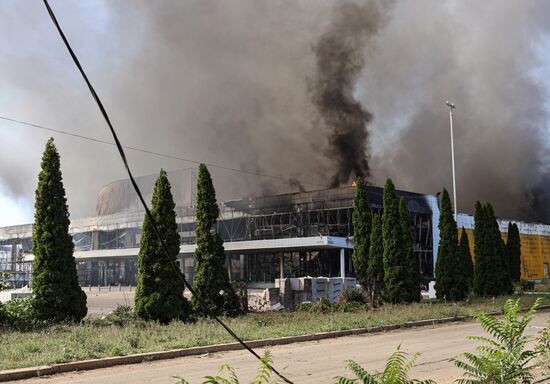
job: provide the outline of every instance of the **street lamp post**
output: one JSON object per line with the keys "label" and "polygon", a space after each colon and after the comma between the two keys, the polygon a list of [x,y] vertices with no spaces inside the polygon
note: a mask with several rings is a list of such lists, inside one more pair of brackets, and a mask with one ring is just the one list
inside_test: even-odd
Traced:
{"label": "street lamp post", "polygon": [[455,164],[454,148],[453,125],[453,110],[456,108],[454,104],[446,100],[446,104],[449,108],[450,126],[451,145],[452,167],[453,189],[454,209],[455,217],[455,221],[457,218],[457,200],[456,187]]}

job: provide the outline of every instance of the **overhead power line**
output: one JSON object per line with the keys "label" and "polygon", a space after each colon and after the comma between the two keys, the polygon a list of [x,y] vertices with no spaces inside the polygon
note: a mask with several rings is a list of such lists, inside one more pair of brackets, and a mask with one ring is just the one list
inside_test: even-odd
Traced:
{"label": "overhead power line", "polygon": [[[216,163],[204,162],[192,159],[159,152],[137,147],[123,145],[123,148],[133,151],[161,157],[196,164],[198,165],[202,163],[210,167],[217,168],[228,171],[246,174],[266,178],[281,180],[289,184],[295,184],[290,178],[280,175],[273,175],[260,172],[249,171],[239,168],[224,166]],[[32,123],[25,121],[4,116],[0,116],[0,119],[13,123],[24,125],[35,128],[68,136],[84,140],[88,140],[96,143],[108,145],[117,147],[115,143],[109,141],[96,138],[71,132],[44,126],[39,124]],[[303,184],[317,187],[328,188],[328,186],[316,183],[303,182]]]}
{"label": "overhead power line", "polygon": [[144,199],[138,186],[133,176],[122,145],[106,111],[99,97],[88,78],[81,65],[76,55],[72,49],[56,18],[54,13],[47,0],[43,0],[50,17],[72,58],[74,63],[78,69],[88,87],[90,92],[107,124],[115,142],[118,151],[134,189],[144,209],[153,229],[155,234],[161,245],[161,249],[177,275],[188,289],[194,295],[204,311],[213,319],[217,322],[238,342],[250,353],[265,365],[266,365],[285,382],[292,384],[292,382],[270,364],[263,359],[214,313],[196,293],[193,287],[187,280],[177,265],[173,262],[167,249],[166,244],[159,230],[156,222]]}

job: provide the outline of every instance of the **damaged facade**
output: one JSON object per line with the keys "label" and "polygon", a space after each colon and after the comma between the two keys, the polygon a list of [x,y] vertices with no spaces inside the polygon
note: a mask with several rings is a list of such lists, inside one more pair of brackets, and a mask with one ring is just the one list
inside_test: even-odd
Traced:
{"label": "damaged facade", "polygon": [[[318,277],[345,277],[354,275],[351,261],[353,227],[352,216],[355,187],[345,187],[226,201],[220,204],[220,217],[215,227],[225,241],[228,271],[234,280],[245,281],[251,287],[273,287],[277,278]],[[144,211],[135,210],[134,197],[124,181],[107,185],[100,193],[96,217],[72,220],[70,230],[74,242],[80,285],[135,285],[137,281],[137,261]],[[405,196],[411,215],[411,225],[414,231],[415,249],[424,278],[428,280],[433,277],[434,261],[434,223],[438,222],[437,202],[434,196],[398,191],[398,196]],[[0,268],[13,274],[8,279],[15,288],[29,284],[32,272],[32,224],[0,228]],[[181,238],[179,262],[188,280],[194,277],[194,233],[195,225],[192,189],[184,193],[178,190],[192,184],[192,172],[180,180],[169,174],[174,192],[178,227]],[[367,187],[373,210],[381,210],[383,189],[376,187]]]}
{"label": "damaged facade", "polygon": [[[351,255],[353,248],[353,233],[352,216],[355,188],[351,186],[304,192],[300,192],[226,201],[220,204],[220,217],[215,227],[225,241],[228,272],[233,280],[246,282],[250,288],[274,288],[276,279],[310,277],[337,278],[354,277]],[[133,192],[122,180],[107,186],[100,192],[96,217],[72,220],[70,231],[74,241],[79,280],[82,286],[135,285],[137,281],[137,260],[144,212],[136,209]],[[404,196],[409,209],[414,237],[414,250],[425,283],[433,278],[439,238],[439,210],[436,196],[397,191],[398,197]],[[32,224],[0,228],[0,271],[9,272],[7,279],[14,288],[30,284],[32,273]],[[193,190],[185,188],[194,184],[192,171],[184,174],[169,174],[176,203],[177,222],[181,240],[179,260],[181,269],[191,281],[194,275],[194,223]],[[522,278],[533,280],[548,278],[548,265],[550,258],[550,226],[520,223],[519,228],[522,235]],[[368,186],[367,190],[373,211],[382,209],[382,188]],[[459,227],[474,228],[471,216],[459,214]],[[507,221],[501,220],[501,230],[506,231]],[[153,191],[145,188],[146,196]],[[145,186],[147,180],[139,180]]]}

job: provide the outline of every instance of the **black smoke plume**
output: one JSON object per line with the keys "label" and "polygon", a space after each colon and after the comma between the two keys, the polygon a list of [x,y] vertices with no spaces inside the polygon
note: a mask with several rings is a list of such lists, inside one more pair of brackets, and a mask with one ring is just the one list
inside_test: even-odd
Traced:
{"label": "black smoke plume", "polygon": [[335,15],[328,29],[321,37],[313,49],[317,66],[315,75],[309,80],[313,103],[317,108],[328,135],[329,147],[326,154],[333,160],[335,170],[330,183],[332,187],[349,184],[351,178],[360,177],[368,179],[370,172],[367,152],[368,136],[367,126],[373,120],[373,115],[356,99],[354,94],[357,78],[365,66],[365,49],[371,38],[385,23],[385,9],[375,0],[362,5],[349,2],[338,4],[334,9]]}

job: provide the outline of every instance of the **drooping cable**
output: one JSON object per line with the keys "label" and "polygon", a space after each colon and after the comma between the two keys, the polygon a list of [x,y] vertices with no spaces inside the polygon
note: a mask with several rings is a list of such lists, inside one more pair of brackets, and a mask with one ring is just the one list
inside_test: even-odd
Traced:
{"label": "drooping cable", "polygon": [[47,0],[43,0],[51,19],[77,67],[86,83],[109,128],[114,140],[119,153],[134,189],[151,223],[156,236],[160,243],[163,251],[165,255],[177,273],[179,277],[192,294],[197,297],[199,303],[204,311],[217,322],[242,346],[260,361],[265,364],[276,374],[287,383],[293,383],[272,366],[268,364],[249,346],[214,313],[210,309],[200,298],[195,292],[192,286],[171,259],[165,243],[159,231],[155,220],[151,213],[132,174],[123,148],[113,127],[106,111],[100,99],[84,71],[76,55],[70,45],[56,18],[56,17]]}
{"label": "drooping cable", "polygon": [[[292,180],[286,177],[279,175],[275,175],[241,169],[239,168],[226,166],[210,162],[203,162],[192,159],[159,152],[141,148],[123,145],[123,148],[129,150],[166,158],[176,160],[197,164],[204,164],[209,167],[218,168],[223,170],[251,175],[264,178],[276,179],[284,181],[290,185],[294,184]],[[0,116],[0,119],[6,121],[23,125],[43,130],[94,142],[107,145],[116,146],[113,142],[75,133],[49,127],[4,116]],[[309,185],[324,188],[329,188],[329,186],[310,182],[301,182],[305,185]]]}

